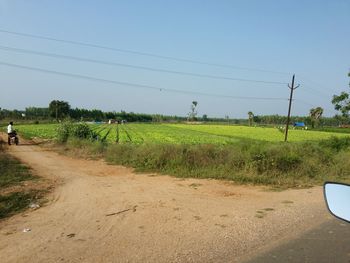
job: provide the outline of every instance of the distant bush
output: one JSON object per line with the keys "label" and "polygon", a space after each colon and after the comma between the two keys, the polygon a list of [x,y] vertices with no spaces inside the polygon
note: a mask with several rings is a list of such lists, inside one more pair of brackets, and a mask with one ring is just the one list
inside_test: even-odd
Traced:
{"label": "distant bush", "polygon": [[72,124],[71,131],[71,136],[76,137],[74,138],[85,139],[90,139],[94,137],[94,133],[93,132],[90,128],[86,123],[78,123],[73,125]]}
{"label": "distant bush", "polygon": [[62,122],[57,129],[57,140],[62,143],[67,142],[68,138],[73,137],[71,138],[86,139],[93,139],[97,137],[97,136],[86,123],[82,123]]}
{"label": "distant bush", "polygon": [[57,128],[57,137],[56,135],[57,141],[62,143],[67,141],[70,133],[70,129],[72,124],[68,122],[62,122]]}

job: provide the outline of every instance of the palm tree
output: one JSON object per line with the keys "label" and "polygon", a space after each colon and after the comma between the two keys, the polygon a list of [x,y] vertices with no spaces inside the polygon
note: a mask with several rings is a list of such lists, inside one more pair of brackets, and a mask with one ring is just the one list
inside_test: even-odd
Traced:
{"label": "palm tree", "polygon": [[318,126],[319,121],[322,116],[323,112],[324,111],[322,107],[318,107],[310,109],[310,115],[312,128],[314,128],[316,123]]}
{"label": "palm tree", "polygon": [[249,110],[248,115],[249,126],[251,126],[253,122],[253,119],[254,115],[252,111],[250,111]]}
{"label": "palm tree", "polygon": [[198,102],[196,101],[192,101],[191,107],[191,111],[188,115],[188,120],[191,121],[195,121],[196,119],[197,113],[196,108],[198,104]]}

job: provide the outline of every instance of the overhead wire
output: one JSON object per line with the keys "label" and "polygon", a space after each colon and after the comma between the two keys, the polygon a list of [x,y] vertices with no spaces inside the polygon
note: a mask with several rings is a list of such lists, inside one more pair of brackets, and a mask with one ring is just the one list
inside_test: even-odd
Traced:
{"label": "overhead wire", "polygon": [[[46,40],[70,44],[77,45],[114,51],[134,54],[137,55],[148,56],[157,58],[190,63],[219,67],[253,71],[267,72],[281,74],[289,74],[291,73],[253,68],[241,67],[195,60],[190,59],[167,56],[132,50],[123,49],[107,46],[84,42],[78,41],[68,40],[38,35],[18,32],[0,29],[0,33],[4,33],[26,37]],[[41,52],[32,50],[22,49],[3,46],[0,46],[0,49],[14,52],[18,52],[66,59],[96,63],[114,66],[126,67],[145,70],[162,72],[167,73],[185,75],[198,77],[218,79],[240,81],[246,81],[259,83],[278,84],[289,84],[284,82],[270,81],[246,79],[226,77],[211,75],[187,72],[169,70],[133,65],[113,62],[79,57],[63,55],[52,53]],[[326,94],[307,85],[303,87],[318,93],[321,95],[326,96]],[[72,75],[78,76],[77,74],[59,72],[55,71],[55,74],[64,74],[73,77]],[[193,94],[194,93],[198,94],[198,92],[179,90],[171,90],[176,91],[184,92]],[[310,106],[315,106],[299,99],[297,101]],[[259,97],[240,97],[230,96],[236,98],[246,98],[248,99],[253,98],[257,99]],[[85,78],[85,77],[96,80],[101,80],[103,79],[93,78],[88,76],[78,75]],[[102,80],[115,83],[118,81]],[[123,82],[124,85],[129,84],[135,84]],[[228,97],[225,95],[218,95],[221,97]],[[36,68],[36,70],[46,70]],[[155,89],[160,89],[156,87],[151,87]],[[206,96],[211,94],[205,93]],[[302,78],[307,79],[303,75]],[[140,85],[144,87],[148,85]],[[273,98],[265,98],[268,99],[275,99]],[[52,70],[50,73],[54,73]]]}
{"label": "overhead wire", "polygon": [[163,91],[177,93],[187,94],[191,94],[215,97],[228,98],[234,99],[261,100],[288,100],[287,98],[269,97],[257,97],[239,96],[235,96],[219,94],[205,93],[201,92],[184,90],[165,88],[161,88],[149,85],[139,84],[135,83],[125,82],[94,77],[78,74],[64,72],[40,68],[17,64],[5,62],[6,61],[0,61],[0,65],[6,66],[8,67],[19,68],[32,71],[36,71],[38,72],[58,75],[75,78],[88,80],[92,81],[118,85],[123,86],[129,86],[137,88],[148,89],[159,91]]}
{"label": "overhead wire", "polygon": [[[89,47],[103,49],[120,52],[129,53],[137,55],[148,56],[157,58],[177,61],[218,67],[236,69],[251,71],[256,71],[273,73],[280,74],[290,74],[292,73],[277,71],[254,68],[242,67],[231,65],[215,63],[208,62],[189,59],[185,58],[181,58],[150,53],[124,49],[91,43],[84,42],[80,41],[68,40],[45,36],[14,31],[2,29],[0,27],[0,33],[5,33],[29,38],[33,38],[64,43]],[[177,74],[182,74],[200,77],[204,77],[221,79],[234,80],[231,78],[227,78],[218,76],[214,76],[202,74],[183,72],[181,72],[144,67],[124,64],[119,66],[132,67],[147,70],[151,70],[170,73]],[[303,85],[304,88],[309,89],[320,94],[317,95],[329,96],[324,93],[318,90],[307,85],[305,86]],[[302,75],[298,74],[298,75],[307,80],[311,82],[316,83]],[[89,62],[98,63],[102,63],[102,61],[93,61],[91,58]],[[287,83],[278,82],[274,83],[273,80],[271,84],[285,84]],[[112,63],[106,62],[103,64],[118,64],[116,63]],[[71,59],[84,59],[82,58],[75,58],[71,57]],[[239,79],[234,79],[240,81],[246,81]],[[87,61],[90,59],[85,59],[83,60]],[[322,87],[322,85],[318,84],[317,85]]]}
{"label": "overhead wire", "polygon": [[[316,85],[322,88],[322,89],[327,90],[327,89],[324,85],[317,82],[301,74],[298,74],[300,77],[308,82],[313,85]],[[312,89],[317,92],[325,96],[328,96],[328,94],[326,94],[319,90],[309,87],[311,89]],[[334,90],[333,92],[335,92]]]}
{"label": "overhead wire", "polygon": [[303,89],[299,90],[302,91],[303,91],[313,95],[314,96],[318,96],[318,97],[323,99],[325,101],[330,99],[328,98],[332,97],[329,95],[323,94],[325,93],[317,92],[319,91],[307,85],[305,87],[305,84],[302,84]]}
{"label": "overhead wire", "polygon": [[39,39],[57,42],[88,47],[96,48],[101,49],[118,52],[151,57],[167,60],[203,65],[224,68],[236,69],[241,70],[261,72],[269,73],[282,74],[287,75],[285,74],[291,75],[287,72],[276,71],[263,69],[244,67],[242,67],[231,65],[216,63],[209,62],[185,58],[181,58],[170,56],[161,55],[152,53],[138,51],[118,48],[102,45],[91,43],[79,41],[69,40],[51,37],[33,34],[19,32],[2,29],[0,29],[0,33],[4,33],[14,35],[30,38]]}
{"label": "overhead wire", "polygon": [[[319,107],[315,105],[300,99],[295,99],[293,100],[297,103],[300,103],[308,106],[314,108]],[[327,108],[321,107],[325,109],[323,110],[326,110],[330,112],[336,112],[334,111],[336,110]]]}
{"label": "overhead wire", "polygon": [[[0,29],[0,33],[4,33],[24,37],[51,41],[106,50],[143,56],[153,57],[160,59],[189,63],[224,68],[279,74],[290,74],[292,73],[277,71],[254,68],[242,67],[231,65],[215,63],[197,60],[168,56],[132,50],[118,48],[86,42],[63,39],[45,36]],[[289,84],[284,82],[249,79],[225,77],[213,75],[179,71],[134,65],[94,59],[44,52],[32,50],[9,47],[0,45],[0,49],[13,52],[24,53],[57,58],[64,59],[115,66],[125,67],[143,70],[190,76],[204,78],[260,83],[271,84]],[[160,91],[173,92],[185,94],[191,94],[216,97],[236,99],[261,100],[289,100],[286,98],[256,97],[234,96],[219,94],[215,94],[199,92],[194,91],[163,88],[147,85],[111,80],[83,75],[63,72],[33,67],[10,63],[0,61],[0,65],[51,74],[100,82],[118,85],[131,86],[137,88],[151,89]],[[311,90],[318,95],[327,96],[326,94],[308,85],[303,85],[304,88]],[[299,99],[293,99],[297,102],[313,107],[316,107],[312,104]],[[299,74],[297,74],[307,81],[311,82],[311,80]],[[322,87],[322,85],[317,84],[317,85]]]}
{"label": "overhead wire", "polygon": [[42,56],[62,59],[66,59],[85,62],[94,63],[112,66],[124,67],[144,70],[158,72],[174,74],[180,75],[184,75],[197,77],[204,78],[216,79],[233,81],[250,82],[258,83],[271,84],[289,84],[284,82],[270,81],[252,79],[236,78],[219,76],[206,74],[195,73],[179,71],[167,70],[158,68],[154,68],[141,66],[122,63],[118,63],[109,61],[93,59],[86,58],[73,56],[63,55],[55,53],[51,53],[32,50],[16,48],[5,46],[0,45],[0,49],[7,51],[20,53],[31,54]]}

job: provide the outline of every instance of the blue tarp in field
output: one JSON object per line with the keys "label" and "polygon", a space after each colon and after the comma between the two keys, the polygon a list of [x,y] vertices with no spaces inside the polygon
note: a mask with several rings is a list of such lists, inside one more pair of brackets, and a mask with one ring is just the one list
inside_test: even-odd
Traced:
{"label": "blue tarp in field", "polygon": [[296,127],[305,127],[305,123],[303,122],[295,122],[293,126]]}

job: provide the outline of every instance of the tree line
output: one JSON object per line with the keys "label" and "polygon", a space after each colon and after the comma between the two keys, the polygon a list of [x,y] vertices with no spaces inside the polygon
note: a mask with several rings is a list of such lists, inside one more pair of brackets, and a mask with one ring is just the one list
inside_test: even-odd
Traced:
{"label": "tree line", "polygon": [[[227,116],[223,118],[212,118],[205,114],[201,117],[197,117],[197,111],[198,101],[193,101],[188,116],[170,116],[159,114],[147,114],[121,111],[105,112],[98,109],[71,108],[70,104],[66,101],[54,100],[50,102],[48,107],[28,107],[24,110],[9,110],[0,108],[0,120],[33,120],[38,121],[42,120],[49,121],[59,121],[65,119],[69,119],[83,121],[105,121],[109,120],[133,122],[171,122],[190,121],[217,122],[230,124],[253,125],[284,125],[287,120],[287,116],[275,115],[254,115],[252,111],[248,111],[248,119],[232,119]],[[334,95],[331,102],[339,113],[333,117],[323,117],[323,107],[318,107],[310,109],[309,116],[291,116],[291,123],[298,122],[303,122],[310,127],[350,125],[350,92],[343,91],[338,95]],[[350,73],[347,75],[350,77]]]}
{"label": "tree line", "polygon": [[[123,111],[117,112],[106,112],[96,109],[71,108],[68,102],[62,101],[52,101],[48,107],[28,107],[24,110],[14,110],[0,109],[0,120],[29,121],[58,121],[66,119],[71,119],[77,121],[94,121],[98,122],[107,121],[111,119],[116,121],[139,122],[179,122],[191,120],[192,121],[211,122],[228,124],[245,125],[284,125],[287,120],[287,116],[277,115],[255,115],[251,112],[248,113],[248,119],[242,119],[230,118],[226,116],[223,118],[217,118],[209,117],[205,114],[202,116],[192,117],[190,120],[188,116],[172,116],[157,114],[147,114],[128,112]],[[322,117],[317,120],[317,126],[338,126],[343,123],[342,120],[337,117]],[[311,116],[291,116],[291,122],[303,122],[309,126],[313,126],[314,121]]]}
{"label": "tree line", "polygon": [[184,121],[188,118],[179,116],[170,116],[158,114],[147,114],[122,111],[118,112],[115,111],[107,112],[97,109],[71,108],[69,102],[57,100],[50,101],[49,107],[28,107],[23,110],[9,110],[0,108],[0,120],[43,121],[60,121],[66,119],[70,119],[78,121],[93,121],[98,122],[107,121],[111,119],[116,121],[139,122],[151,122],[174,121]]}

